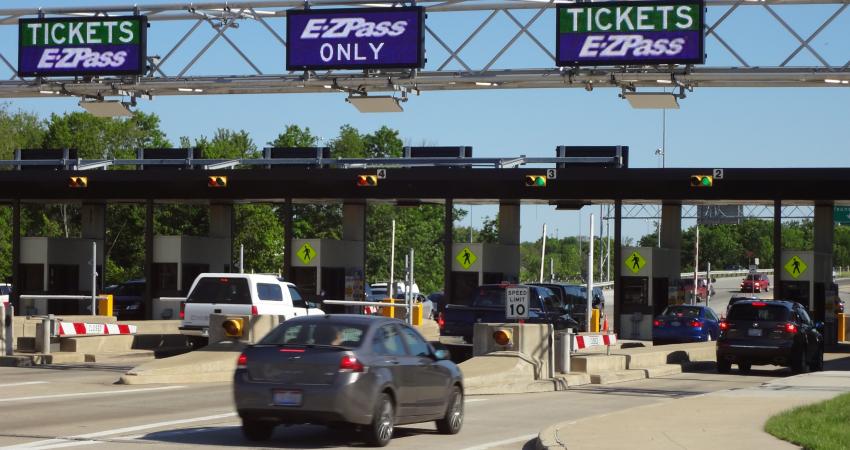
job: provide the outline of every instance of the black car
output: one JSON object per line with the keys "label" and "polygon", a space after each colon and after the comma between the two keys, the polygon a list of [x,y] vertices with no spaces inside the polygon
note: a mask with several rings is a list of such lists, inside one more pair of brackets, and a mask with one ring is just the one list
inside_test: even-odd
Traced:
{"label": "black car", "polygon": [[113,296],[113,312],[119,320],[141,320],[145,319],[144,301],[145,287],[145,280],[139,279],[125,282],[118,285],[111,293]]}
{"label": "black car", "polygon": [[736,363],[741,371],[748,371],[752,364],[771,364],[790,367],[794,373],[803,373],[809,370],[819,371],[823,369],[824,341],[822,333],[823,324],[813,322],[805,308],[796,302],[779,300],[745,300],[733,304],[726,319],[720,323],[721,334],[717,342],[717,372],[722,373],[729,373],[732,363]]}
{"label": "black car", "polygon": [[[532,285],[544,286],[553,291],[558,297],[565,310],[572,318],[578,322],[580,328],[585,328],[585,318],[587,314],[587,290],[585,286],[573,284],[559,283],[529,283]],[[594,286],[593,293],[592,308],[604,311],[605,298],[601,288]]]}
{"label": "black car", "polygon": [[242,432],[248,440],[257,441],[269,439],[278,424],[324,424],[338,431],[360,429],[370,445],[384,446],[389,443],[396,425],[435,421],[438,433],[457,434],[463,425],[463,375],[449,357],[447,350],[439,344],[429,344],[415,329],[396,319],[373,316],[347,315],[299,316],[280,324],[255,345],[247,347],[238,359],[233,389],[237,412],[242,420]]}

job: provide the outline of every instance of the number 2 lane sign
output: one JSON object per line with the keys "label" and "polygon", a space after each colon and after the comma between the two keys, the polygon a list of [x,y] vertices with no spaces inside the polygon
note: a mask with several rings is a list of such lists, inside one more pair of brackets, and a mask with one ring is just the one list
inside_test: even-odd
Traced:
{"label": "number 2 lane sign", "polygon": [[528,319],[529,301],[529,289],[525,287],[506,288],[506,319]]}

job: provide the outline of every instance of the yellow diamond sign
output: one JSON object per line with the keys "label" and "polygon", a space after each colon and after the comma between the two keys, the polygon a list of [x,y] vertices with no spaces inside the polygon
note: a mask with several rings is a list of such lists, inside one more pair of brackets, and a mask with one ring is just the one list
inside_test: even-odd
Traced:
{"label": "yellow diamond sign", "polygon": [[646,260],[635,250],[626,260],[626,265],[629,270],[636,274],[646,265]]}
{"label": "yellow diamond sign", "polygon": [[312,247],[309,243],[304,243],[296,253],[299,259],[305,264],[309,264],[311,260],[313,260],[317,255],[316,251]]}
{"label": "yellow diamond sign", "polygon": [[456,259],[464,269],[468,269],[474,264],[477,259],[476,255],[468,247],[464,247],[464,249],[459,252]]}
{"label": "yellow diamond sign", "polygon": [[796,279],[800,276],[806,271],[808,267],[802,259],[797,256],[793,256],[784,267],[787,272],[795,279]]}

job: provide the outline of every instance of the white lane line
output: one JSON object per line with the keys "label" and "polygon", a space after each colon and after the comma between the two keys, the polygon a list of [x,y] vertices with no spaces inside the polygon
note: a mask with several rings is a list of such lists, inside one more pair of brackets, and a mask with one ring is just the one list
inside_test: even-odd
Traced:
{"label": "white lane line", "polygon": [[484,450],[500,446],[529,440],[538,437],[538,434],[529,434],[499,441],[495,441],[471,447],[468,447],[462,450]]}
{"label": "white lane line", "polygon": [[478,398],[472,399],[468,399],[468,398],[463,401],[466,403],[483,402],[489,400],[487,399]]}
{"label": "white lane line", "polygon": [[72,436],[67,438],[61,438],[38,441],[7,447],[1,447],[4,449],[21,449],[26,448],[30,449],[35,448],[41,449],[58,448],[79,445],[88,445],[106,443],[105,441],[87,440],[88,439],[101,438],[111,436],[176,425],[235,417],[235,412],[192,418],[152,423],[130,427],[114,429]]}
{"label": "white lane line", "polygon": [[52,399],[74,397],[96,396],[115,395],[130,394],[155,391],[168,390],[183,388],[186,386],[168,386],[164,387],[150,388],[117,390],[105,391],[99,391],[78,393],[58,394],[35,396],[22,397],[4,398],[0,398],[0,403],[7,403],[11,402],[33,400]]}
{"label": "white lane line", "polygon": [[44,381],[31,381],[29,382],[22,382],[14,383],[0,384],[0,388],[5,387],[21,386],[28,385],[48,384],[48,382]]}

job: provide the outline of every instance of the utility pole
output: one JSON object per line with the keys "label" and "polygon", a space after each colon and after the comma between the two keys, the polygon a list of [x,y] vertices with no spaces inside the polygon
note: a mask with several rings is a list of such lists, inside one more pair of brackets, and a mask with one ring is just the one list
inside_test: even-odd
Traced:
{"label": "utility pole", "polygon": [[696,228],[695,251],[694,276],[694,291],[692,300],[692,304],[696,305],[696,301],[698,292],[698,275],[699,253],[699,224],[698,222]]}
{"label": "utility pole", "polygon": [[542,238],[541,259],[540,269],[539,276],[539,282],[541,283],[543,282],[544,272],[545,257],[546,247],[546,240],[547,224],[544,223],[543,228]]}
{"label": "utility pole", "polygon": [[594,215],[592,212],[589,219],[589,252],[587,260],[587,285],[586,292],[587,290],[586,327],[586,331],[591,332],[592,305],[593,295],[593,262],[594,254],[593,256]]}

